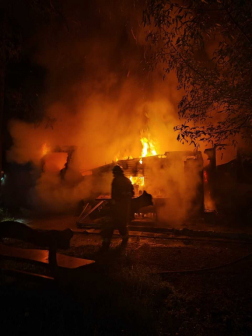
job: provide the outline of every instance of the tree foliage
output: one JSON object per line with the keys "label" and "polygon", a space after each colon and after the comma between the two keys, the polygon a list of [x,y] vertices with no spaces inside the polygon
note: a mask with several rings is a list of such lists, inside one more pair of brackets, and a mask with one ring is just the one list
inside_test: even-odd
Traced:
{"label": "tree foliage", "polygon": [[199,140],[219,144],[228,139],[234,139],[238,134],[244,138],[252,140],[252,10],[252,1],[240,0],[148,0],[144,14],[144,22],[150,29],[148,38],[155,47],[152,57],[151,65],[163,64],[165,72],[176,71],[178,82],[178,88],[183,90],[183,96],[178,107],[179,115],[184,123],[174,128],[179,131],[178,139],[184,141],[190,141],[196,144]]}

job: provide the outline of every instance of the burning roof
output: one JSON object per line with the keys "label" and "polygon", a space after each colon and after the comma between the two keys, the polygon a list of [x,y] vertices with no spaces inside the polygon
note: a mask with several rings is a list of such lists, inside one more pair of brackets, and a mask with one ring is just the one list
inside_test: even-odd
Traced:
{"label": "burning roof", "polygon": [[[186,170],[189,162],[193,161],[194,169],[198,174],[203,169],[203,161],[201,152],[187,151],[175,151],[173,152],[167,152],[161,155],[148,156],[139,158],[129,158],[120,160],[86,171],[82,171],[82,176],[88,176],[92,175],[96,178],[102,175],[111,173],[112,169],[115,164],[119,164],[123,168],[125,176],[127,176],[131,181],[135,188],[135,194],[138,195],[142,193],[145,188],[150,192],[154,192],[156,195],[167,194],[163,188],[155,188],[155,183],[153,183],[157,178],[156,174],[159,173],[160,176],[165,175],[169,178],[172,178],[172,172],[175,165],[179,171],[182,168],[183,173]],[[163,183],[166,184],[166,180],[164,179]]]}

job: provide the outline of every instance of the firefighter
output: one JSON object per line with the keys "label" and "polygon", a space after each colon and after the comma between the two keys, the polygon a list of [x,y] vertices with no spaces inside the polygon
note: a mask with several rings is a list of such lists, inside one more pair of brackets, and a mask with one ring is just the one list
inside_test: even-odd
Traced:
{"label": "firefighter", "polygon": [[111,209],[111,222],[107,224],[102,233],[103,239],[103,248],[108,248],[110,244],[113,233],[115,229],[118,229],[120,234],[122,238],[122,243],[127,243],[128,239],[128,230],[127,225],[129,221],[130,217],[130,211],[131,199],[134,195],[134,190],[133,186],[131,182],[124,174],[122,167],[118,165],[115,165],[112,171],[114,178],[112,182],[111,195],[112,200]]}

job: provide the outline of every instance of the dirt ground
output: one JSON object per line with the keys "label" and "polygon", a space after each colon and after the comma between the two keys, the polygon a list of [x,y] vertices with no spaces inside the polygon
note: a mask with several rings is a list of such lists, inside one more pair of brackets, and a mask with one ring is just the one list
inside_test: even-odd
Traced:
{"label": "dirt ground", "polygon": [[[218,232],[235,233],[241,233],[252,234],[252,227],[247,225],[242,225],[241,223],[229,222],[224,218],[213,218],[209,219],[206,215],[206,218],[198,218],[194,220],[187,221],[179,223],[161,223],[151,222],[140,220],[136,220],[130,225],[133,229],[136,225],[138,227],[145,226],[156,228],[160,227],[168,229],[174,229],[181,230],[185,229],[201,231],[209,232],[210,231]],[[36,229],[51,230],[49,229],[63,230],[69,228],[76,232],[82,232],[84,229],[78,229],[76,225],[78,218],[77,216],[67,215],[55,215],[57,216],[45,217],[35,217],[23,219],[24,218],[16,218],[16,220],[23,222],[27,224],[32,228]]]}
{"label": "dirt ground", "polygon": [[[0,288],[3,328],[8,331],[6,335],[21,335],[35,330],[37,335],[46,335],[53,333],[59,335],[212,335],[252,335],[252,297],[251,291],[252,257],[246,258],[237,263],[211,271],[159,274],[164,271],[177,271],[200,270],[226,264],[249,255],[252,251],[252,245],[248,242],[212,240],[187,237],[171,239],[143,237],[143,233],[133,232],[127,246],[122,248],[118,234],[114,236],[111,248],[108,252],[100,253],[101,240],[99,234],[89,233],[75,233],[68,250],[59,252],[78,257],[97,260],[94,266],[70,272],[61,271],[59,284],[52,288],[28,282],[21,282],[9,277],[2,280]],[[5,261],[15,267],[24,270],[48,274],[44,268],[29,264]],[[6,239],[4,243],[29,248],[34,246],[16,241]]]}

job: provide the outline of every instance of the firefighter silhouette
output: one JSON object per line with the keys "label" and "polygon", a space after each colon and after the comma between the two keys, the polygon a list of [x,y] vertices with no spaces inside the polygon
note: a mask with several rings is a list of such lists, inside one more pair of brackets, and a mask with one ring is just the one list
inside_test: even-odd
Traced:
{"label": "firefighter silhouette", "polygon": [[133,186],[131,182],[124,174],[122,167],[118,165],[115,165],[112,171],[114,178],[112,182],[111,193],[111,199],[112,197],[111,206],[111,222],[106,224],[102,231],[103,243],[103,247],[105,248],[109,247],[114,230],[117,228],[122,238],[122,242],[125,243],[128,241],[128,230],[127,225],[130,219],[130,212],[131,200],[134,195],[134,190]]}

